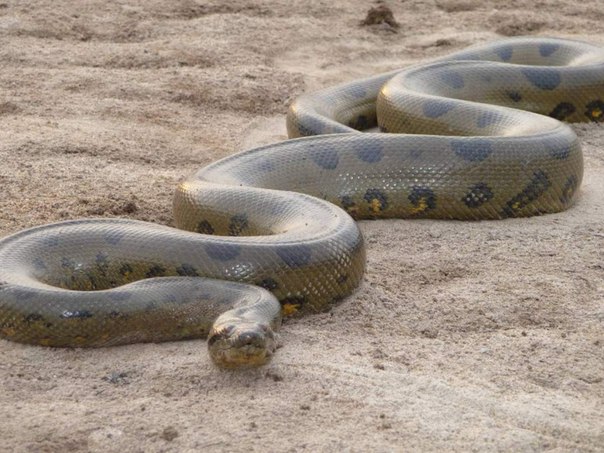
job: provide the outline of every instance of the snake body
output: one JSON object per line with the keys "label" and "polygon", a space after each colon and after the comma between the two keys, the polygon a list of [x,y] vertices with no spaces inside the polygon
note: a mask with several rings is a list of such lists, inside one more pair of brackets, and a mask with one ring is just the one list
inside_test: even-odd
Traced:
{"label": "snake body", "polygon": [[[432,63],[345,84],[301,97],[291,105],[287,119],[288,133],[293,139],[243,152],[208,165],[178,187],[174,200],[175,223],[180,229],[126,219],[76,220],[35,227],[0,240],[0,336],[10,340],[48,346],[100,346],[143,341],[162,341],[207,336],[211,356],[218,365],[228,367],[264,364],[275,350],[274,334],[283,314],[318,312],[350,294],[360,284],[365,268],[365,248],[355,219],[393,218],[497,219],[557,212],[571,206],[582,178],[583,164],[579,143],[571,128],[559,121],[604,121],[604,49],[589,44],[567,40],[539,38],[514,38],[469,48]],[[377,127],[384,133],[356,133]]]}

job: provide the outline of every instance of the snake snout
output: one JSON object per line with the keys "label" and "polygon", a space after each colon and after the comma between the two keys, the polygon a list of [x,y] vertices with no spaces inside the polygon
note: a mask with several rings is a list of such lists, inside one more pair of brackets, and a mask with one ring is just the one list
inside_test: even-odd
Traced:
{"label": "snake snout", "polygon": [[239,368],[260,366],[266,364],[271,358],[276,348],[275,336],[272,330],[267,324],[247,323],[240,325],[215,326],[210,333],[208,340],[209,353],[213,361],[219,366],[225,368]]}
{"label": "snake snout", "polygon": [[236,337],[233,341],[232,347],[237,348],[266,348],[266,337],[260,332],[244,332]]}

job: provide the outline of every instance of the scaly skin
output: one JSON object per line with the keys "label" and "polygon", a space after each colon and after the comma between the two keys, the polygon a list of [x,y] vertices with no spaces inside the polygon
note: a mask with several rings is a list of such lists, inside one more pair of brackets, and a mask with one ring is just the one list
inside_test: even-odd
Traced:
{"label": "scaly skin", "polygon": [[[291,107],[287,118],[289,137],[328,134],[294,139],[240,153],[207,166],[177,188],[173,206],[178,229],[132,220],[91,219],[58,223],[22,231],[0,241],[0,335],[6,339],[39,345],[89,347],[144,341],[162,341],[208,336],[211,359],[226,368],[263,365],[272,357],[281,316],[321,311],[353,292],[363,277],[365,262],[364,241],[353,219],[388,218],[497,219],[562,211],[572,204],[582,179],[583,163],[580,147],[572,129],[558,121],[604,121],[604,50],[586,43],[542,38],[518,38],[476,46],[431,63],[335,87],[299,98]],[[355,133],[376,126],[389,133]]]}

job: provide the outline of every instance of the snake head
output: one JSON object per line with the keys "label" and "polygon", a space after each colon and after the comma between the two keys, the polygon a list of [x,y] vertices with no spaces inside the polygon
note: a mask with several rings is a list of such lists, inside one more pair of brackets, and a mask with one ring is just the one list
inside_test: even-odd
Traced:
{"label": "snake head", "polygon": [[274,332],[268,324],[249,321],[242,322],[238,319],[237,322],[215,324],[208,335],[208,347],[210,356],[216,365],[222,368],[241,368],[261,366],[269,362],[276,348],[276,341]]}

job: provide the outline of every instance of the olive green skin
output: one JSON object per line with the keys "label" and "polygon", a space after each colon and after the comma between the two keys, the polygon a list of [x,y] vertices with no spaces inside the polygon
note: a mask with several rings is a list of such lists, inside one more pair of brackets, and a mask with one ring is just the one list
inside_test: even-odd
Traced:
{"label": "olive green skin", "polygon": [[[517,38],[476,46],[434,62],[305,95],[292,104],[287,119],[289,137],[319,136],[293,139],[239,153],[205,167],[177,188],[173,203],[177,229],[134,220],[98,219],[68,221],[24,230],[0,241],[0,335],[7,339],[37,345],[87,347],[149,341],[165,341],[207,336],[211,358],[222,367],[258,366],[268,362],[275,349],[275,334],[282,316],[321,311],[355,291],[365,271],[365,250],[362,235],[353,219],[385,218],[498,219],[563,211],[573,203],[582,178],[583,161],[579,143],[571,128],[558,121],[604,121],[604,50],[578,41],[540,38]],[[377,127],[388,133],[356,132]]]}

